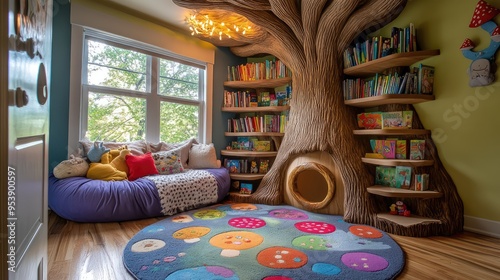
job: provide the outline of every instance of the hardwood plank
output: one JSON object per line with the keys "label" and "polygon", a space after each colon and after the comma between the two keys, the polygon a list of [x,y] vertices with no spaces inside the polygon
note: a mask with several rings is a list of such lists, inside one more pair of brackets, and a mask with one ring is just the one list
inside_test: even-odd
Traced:
{"label": "hardwood plank", "polygon": [[[139,231],[145,227],[162,219],[164,217],[116,223],[77,223],[65,220],[52,213],[49,216],[48,253],[49,259],[48,270],[48,279],[123,279],[127,280],[132,279],[123,264],[122,259],[123,250],[129,240]],[[397,279],[408,279],[412,280],[429,279],[500,279],[500,263],[497,258],[500,254],[500,239],[469,232],[464,232],[450,237],[438,236],[425,238],[407,237],[395,235],[390,235],[401,247],[404,251],[406,256],[406,265]]]}

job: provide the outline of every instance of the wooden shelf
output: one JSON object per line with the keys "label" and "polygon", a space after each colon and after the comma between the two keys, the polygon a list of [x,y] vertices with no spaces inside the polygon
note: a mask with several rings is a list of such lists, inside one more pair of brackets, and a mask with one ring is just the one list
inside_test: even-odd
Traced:
{"label": "wooden shelf", "polygon": [[284,77],[286,78],[270,79],[257,80],[249,81],[228,81],[224,82],[224,86],[235,88],[274,88],[285,85],[291,82],[293,78],[289,77]]}
{"label": "wooden shelf", "polygon": [[425,198],[423,199],[432,198],[438,198],[442,196],[442,193],[434,191],[418,191],[388,187],[384,186],[377,185],[366,188],[369,193],[386,197],[399,198]]}
{"label": "wooden shelf", "polygon": [[378,106],[382,105],[393,104],[415,104],[435,100],[435,95],[413,94],[384,94],[384,95],[369,97],[353,99],[344,101],[345,104],[351,106],[365,108]]}
{"label": "wooden shelf", "polygon": [[238,150],[221,150],[221,155],[226,156],[245,157],[274,157],[278,154],[277,153],[276,151],[258,151]]}
{"label": "wooden shelf", "polygon": [[439,55],[441,50],[437,49],[435,50],[427,50],[411,52],[403,53],[398,53],[390,55],[384,57],[351,67],[344,69],[344,74],[348,75],[361,77],[362,76],[369,76],[378,73],[382,72],[387,69],[394,67],[405,66],[409,66],[415,63],[433,56]]}
{"label": "wooden shelf", "polygon": [[225,132],[225,136],[272,136],[284,136],[284,133],[274,132]]}
{"label": "wooden shelf", "polygon": [[396,159],[386,159],[370,158],[366,158],[362,157],[362,162],[370,164],[388,166],[407,166],[416,167],[427,166],[431,166],[434,164],[434,160],[418,160]]}
{"label": "wooden shelf", "polygon": [[242,194],[238,192],[232,191],[233,192],[229,192],[229,198],[232,199],[230,198],[241,197],[249,197],[252,195],[250,194]]}
{"label": "wooden shelf", "polygon": [[394,128],[392,129],[365,129],[355,130],[352,132],[356,135],[427,135],[431,133],[431,131],[426,129],[414,129],[398,128]]}
{"label": "wooden shelf", "polygon": [[271,106],[251,107],[222,107],[222,111],[225,112],[243,113],[264,112],[281,112],[286,111],[290,109],[290,108],[289,104],[285,106]]}
{"label": "wooden shelf", "polygon": [[378,218],[390,221],[399,225],[406,227],[408,227],[419,224],[432,224],[436,223],[441,224],[441,221],[436,219],[421,217],[416,215],[412,215],[409,217],[402,216],[396,215],[392,215],[388,213],[381,213],[377,214]]}
{"label": "wooden shelf", "polygon": [[230,178],[234,180],[246,180],[250,181],[254,180],[258,180],[262,179],[265,175],[266,174],[256,174],[238,173],[230,173]]}

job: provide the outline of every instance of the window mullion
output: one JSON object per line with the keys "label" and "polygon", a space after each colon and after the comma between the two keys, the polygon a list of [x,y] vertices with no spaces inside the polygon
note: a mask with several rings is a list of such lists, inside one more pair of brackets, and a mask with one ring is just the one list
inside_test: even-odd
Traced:
{"label": "window mullion", "polygon": [[150,92],[147,100],[146,113],[146,141],[157,143],[160,139],[160,99],[158,95],[158,91],[159,87],[158,83],[159,67],[159,59],[155,57],[150,56],[148,60],[149,66],[151,66],[147,68],[148,73],[148,77],[150,89],[148,91]]}

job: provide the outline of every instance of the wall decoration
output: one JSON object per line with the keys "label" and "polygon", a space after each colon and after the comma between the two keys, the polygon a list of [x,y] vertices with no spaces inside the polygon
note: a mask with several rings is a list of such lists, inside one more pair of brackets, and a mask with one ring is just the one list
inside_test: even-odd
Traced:
{"label": "wall decoration", "polygon": [[472,50],[475,46],[473,42],[467,37],[460,48],[464,57],[473,60],[468,69],[469,79],[469,86],[473,87],[489,85],[495,80],[494,74],[496,70],[495,59],[495,54],[500,46],[500,29],[497,24],[493,21],[493,18],[500,13],[500,10],[490,5],[483,0],[480,0],[476,5],[473,16],[469,25],[472,28],[480,27],[489,33],[491,40],[488,47],[480,51],[474,51]]}

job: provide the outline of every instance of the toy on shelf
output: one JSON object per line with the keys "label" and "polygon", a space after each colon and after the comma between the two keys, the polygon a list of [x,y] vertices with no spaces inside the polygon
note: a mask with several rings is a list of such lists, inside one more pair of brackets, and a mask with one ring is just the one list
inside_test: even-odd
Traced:
{"label": "toy on shelf", "polygon": [[398,215],[402,216],[409,217],[411,214],[410,210],[408,210],[406,205],[401,201],[397,201],[396,203],[391,205],[390,207],[390,211],[389,213],[393,215]]}

